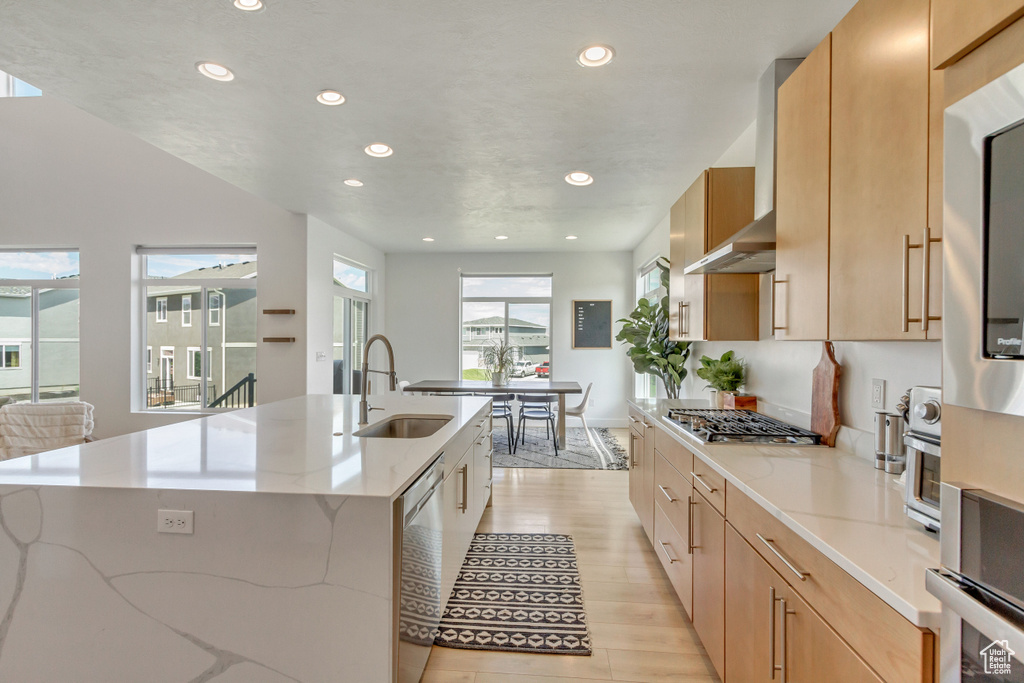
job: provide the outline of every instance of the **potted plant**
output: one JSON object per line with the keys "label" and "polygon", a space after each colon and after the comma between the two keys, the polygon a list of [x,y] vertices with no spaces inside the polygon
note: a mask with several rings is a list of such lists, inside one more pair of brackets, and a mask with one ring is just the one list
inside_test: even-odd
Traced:
{"label": "potted plant", "polygon": [[504,340],[494,341],[483,349],[481,353],[481,359],[485,367],[491,371],[492,386],[503,386],[511,375],[518,352],[518,347]]}
{"label": "potted plant", "polygon": [[[668,398],[678,398],[680,386],[687,373],[684,365],[690,354],[689,342],[678,342],[669,340],[669,298],[667,294],[661,300],[653,303],[644,298],[639,300],[636,307],[629,317],[617,320],[624,325],[616,336],[616,340],[626,343],[629,347],[627,354],[633,364],[636,373],[653,375],[661,379]],[[667,291],[669,286],[669,262],[662,258],[656,263],[660,271],[661,284]]]}
{"label": "potted plant", "polygon": [[726,393],[734,392],[745,383],[745,366],[742,360],[734,357],[734,352],[731,350],[724,353],[719,360],[705,356],[700,357],[701,368],[696,369],[696,374],[708,383],[706,387],[717,391],[716,400],[717,407],[723,407]]}

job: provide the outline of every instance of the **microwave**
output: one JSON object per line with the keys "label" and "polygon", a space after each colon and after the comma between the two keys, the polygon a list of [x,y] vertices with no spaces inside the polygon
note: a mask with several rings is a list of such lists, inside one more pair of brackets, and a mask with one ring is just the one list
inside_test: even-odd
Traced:
{"label": "microwave", "polygon": [[946,108],[944,123],[944,149],[943,279],[944,283],[943,403],[965,407],[1024,416],[1024,269],[1020,268],[1024,260],[1024,64]]}

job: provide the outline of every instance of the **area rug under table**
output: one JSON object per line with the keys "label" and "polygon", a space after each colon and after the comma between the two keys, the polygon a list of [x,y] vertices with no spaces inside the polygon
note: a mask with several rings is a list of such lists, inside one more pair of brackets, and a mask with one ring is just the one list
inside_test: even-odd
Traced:
{"label": "area rug under table", "polygon": [[509,467],[565,469],[596,469],[619,470],[628,469],[628,454],[607,428],[590,429],[596,449],[590,446],[583,428],[567,428],[566,433],[566,444],[560,444],[556,457],[551,437],[545,435],[544,427],[531,426],[526,428],[524,437],[520,441],[514,454],[509,454],[507,434],[504,421],[495,419],[493,434],[493,462],[495,467]]}
{"label": "area rug under table", "polygon": [[473,540],[443,615],[435,645],[453,648],[553,654],[588,655],[592,653],[572,536],[555,534],[535,534],[477,533]]}

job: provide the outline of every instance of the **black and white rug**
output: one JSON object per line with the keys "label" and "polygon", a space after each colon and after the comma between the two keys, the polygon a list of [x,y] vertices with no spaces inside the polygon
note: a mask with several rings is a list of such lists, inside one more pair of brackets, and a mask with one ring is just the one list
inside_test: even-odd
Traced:
{"label": "black and white rug", "polygon": [[596,450],[589,443],[583,428],[566,428],[566,444],[559,444],[558,455],[555,456],[552,438],[546,437],[543,425],[526,427],[524,437],[519,443],[515,454],[509,454],[506,424],[503,420],[495,420],[493,432],[493,463],[495,467],[574,469],[600,469],[617,470],[628,469],[628,454],[607,428],[590,429]]}
{"label": "black and white rug", "polygon": [[435,645],[453,648],[555,654],[588,655],[592,652],[572,536],[555,534],[510,534],[484,533],[475,535],[443,615]]}

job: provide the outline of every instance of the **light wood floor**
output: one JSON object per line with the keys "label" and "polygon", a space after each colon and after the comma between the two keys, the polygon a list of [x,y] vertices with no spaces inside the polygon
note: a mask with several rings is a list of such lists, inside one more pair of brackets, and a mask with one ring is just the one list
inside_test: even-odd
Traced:
{"label": "light wood floor", "polygon": [[608,680],[645,682],[710,683],[719,681],[650,545],[628,500],[628,473],[623,471],[494,469],[493,506],[484,513],[479,532],[546,532],[571,534],[575,542],[594,652],[591,657],[474,651],[434,647],[422,683],[582,683]]}

